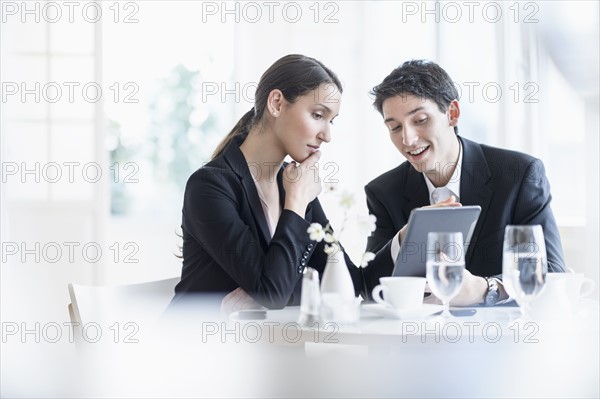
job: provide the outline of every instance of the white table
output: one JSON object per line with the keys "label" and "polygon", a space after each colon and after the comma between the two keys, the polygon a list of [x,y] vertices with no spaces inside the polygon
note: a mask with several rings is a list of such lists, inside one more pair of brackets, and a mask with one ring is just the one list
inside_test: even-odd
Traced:
{"label": "white table", "polygon": [[[573,316],[551,319],[520,319],[520,309],[515,306],[456,308],[459,312],[465,309],[475,310],[475,315],[454,317],[442,322],[434,315],[422,318],[400,319],[383,317],[362,308],[359,323],[352,325],[321,321],[302,327],[298,324],[299,306],[287,307],[281,310],[268,310],[266,320],[239,320],[243,324],[251,323],[265,325],[273,324],[272,329],[287,330],[287,334],[279,334],[274,337],[277,343],[302,343],[306,342],[323,343],[377,343],[378,341],[395,340],[405,343],[409,341],[424,341],[456,343],[480,341],[492,343],[503,341],[518,343],[534,343],[547,336],[562,335],[566,333],[573,335],[598,335],[598,302],[584,299],[580,303],[580,307]],[[295,336],[300,329],[303,336],[299,339]],[[238,320],[233,314],[233,320]],[[285,338],[290,334],[290,339]]]}
{"label": "white table", "polygon": [[[137,343],[128,343],[124,336],[116,343],[111,329],[99,342],[86,344],[75,358],[65,355],[56,344],[28,342],[25,346],[14,339],[2,347],[4,362],[7,349],[17,349],[19,355],[14,358],[24,365],[22,374],[14,368],[9,369],[9,381],[32,381],[30,391],[67,397],[381,397],[599,397],[598,303],[584,300],[579,315],[569,322],[540,322],[538,331],[532,338],[538,342],[527,342],[523,335],[515,342],[511,329],[497,341],[486,341],[483,334],[475,336],[472,342],[464,336],[456,342],[443,335],[407,332],[406,326],[423,320],[392,320],[365,313],[356,327],[342,327],[331,336],[332,330],[319,330],[315,340],[314,330],[297,328],[298,307],[269,311],[265,320],[224,321],[208,309],[191,308],[153,330],[141,323]],[[503,324],[518,314],[518,308],[478,308],[475,316],[460,318],[462,324],[471,322]],[[286,339],[282,333],[287,327],[289,335],[301,330],[300,338]],[[328,335],[334,342],[323,342]],[[265,332],[271,329],[272,341]]]}
{"label": "white table", "polygon": [[[510,322],[520,316],[519,307],[476,307],[477,313],[470,317],[458,317],[439,327],[440,334],[429,323],[431,319],[396,320],[382,317],[363,311],[359,323],[353,326],[334,326],[323,322],[317,327],[300,328],[296,321],[299,315],[299,307],[289,307],[282,310],[269,310],[265,320],[240,320],[240,326],[258,325],[269,326],[271,330],[269,337],[263,332],[263,340],[283,348],[296,346],[305,358],[297,369],[303,380],[330,389],[333,383],[337,390],[325,390],[323,395],[461,397],[597,397],[599,392],[598,302],[582,300],[577,313],[568,319],[532,320],[516,326]],[[305,386],[297,392],[311,396],[316,391]],[[243,337],[244,326],[240,330]]]}

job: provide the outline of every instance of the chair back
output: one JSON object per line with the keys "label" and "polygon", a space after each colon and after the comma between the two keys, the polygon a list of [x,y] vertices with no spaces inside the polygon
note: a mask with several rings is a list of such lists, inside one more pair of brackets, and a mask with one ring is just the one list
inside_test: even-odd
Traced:
{"label": "chair back", "polygon": [[101,324],[103,328],[112,325],[116,322],[155,323],[167,307],[174,295],[174,287],[181,279],[177,277],[162,280],[125,285],[107,286],[87,286],[71,283],[68,286],[71,303],[68,308],[72,322],[76,322],[82,325],[93,322]]}

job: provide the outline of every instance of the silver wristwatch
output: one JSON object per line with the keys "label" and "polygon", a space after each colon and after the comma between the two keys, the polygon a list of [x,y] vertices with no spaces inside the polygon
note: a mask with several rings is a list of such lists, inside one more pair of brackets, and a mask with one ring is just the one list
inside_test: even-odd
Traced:
{"label": "silver wristwatch", "polygon": [[499,300],[499,288],[498,283],[496,278],[490,277],[484,277],[486,281],[488,286],[486,292],[484,296],[484,302],[485,306],[494,306]]}

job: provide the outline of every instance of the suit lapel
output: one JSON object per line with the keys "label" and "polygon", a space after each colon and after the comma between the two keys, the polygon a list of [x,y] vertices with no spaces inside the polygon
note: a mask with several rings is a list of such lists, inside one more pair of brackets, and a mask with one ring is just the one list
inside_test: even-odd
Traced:
{"label": "suit lapel", "polygon": [[277,182],[279,191],[279,199],[281,208],[283,211],[285,204],[285,197],[286,199],[285,191],[283,185],[283,176],[285,168],[288,164],[289,163],[284,162],[282,166],[281,166],[276,178],[277,178]]}
{"label": "suit lapel", "polygon": [[491,199],[493,195],[493,191],[487,184],[491,176],[488,163],[479,144],[463,138],[459,137],[462,143],[463,149],[463,157],[460,184],[460,202],[464,205],[477,205],[481,206],[481,212],[470,242],[469,248],[466,257],[467,261],[471,256],[488,212]]}
{"label": "suit lapel", "polygon": [[411,211],[416,208],[422,207],[430,204],[429,197],[429,193],[423,175],[411,166],[410,163],[406,162],[406,167],[403,172],[406,183],[406,189],[403,193],[405,200],[403,207],[403,211],[406,222],[407,221]]}
{"label": "suit lapel", "polygon": [[242,141],[241,138],[235,138],[226,149],[224,155],[227,162],[230,166],[235,174],[239,177],[246,196],[247,201],[260,237],[261,242],[264,248],[268,247],[271,237],[267,223],[254,180],[249,170],[246,160],[239,147]]}

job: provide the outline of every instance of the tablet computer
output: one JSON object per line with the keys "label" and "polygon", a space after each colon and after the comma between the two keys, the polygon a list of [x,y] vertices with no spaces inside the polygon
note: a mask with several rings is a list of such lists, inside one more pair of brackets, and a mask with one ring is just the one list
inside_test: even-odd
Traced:
{"label": "tablet computer", "polygon": [[426,273],[427,238],[428,232],[462,232],[464,241],[464,252],[467,252],[469,243],[481,211],[481,206],[462,206],[460,207],[425,208],[416,208],[410,213],[405,237],[401,245],[392,276],[419,276],[424,277]]}

